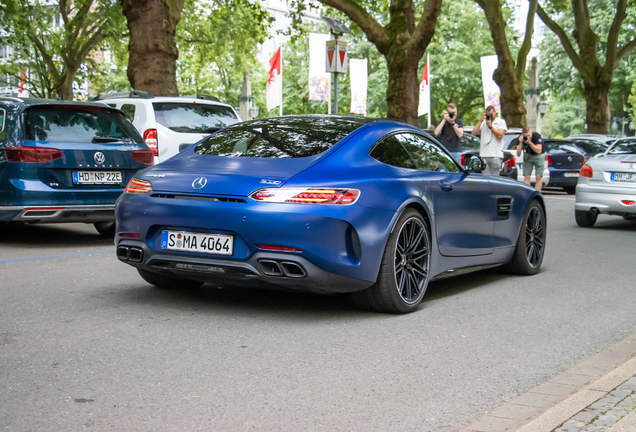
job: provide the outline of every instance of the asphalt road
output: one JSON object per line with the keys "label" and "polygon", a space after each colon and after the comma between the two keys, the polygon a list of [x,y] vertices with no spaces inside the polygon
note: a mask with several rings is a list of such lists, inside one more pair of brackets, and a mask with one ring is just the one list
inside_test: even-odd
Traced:
{"label": "asphalt road", "polygon": [[572,196],[552,194],[548,195],[548,244],[541,274],[531,277],[515,277],[488,270],[431,284],[419,311],[402,317],[356,311],[345,295],[333,297],[204,286],[198,290],[172,291],[150,287],[131,268],[117,261],[112,243],[99,237],[91,225],[0,227],[0,430],[272,430],[317,431],[358,430],[453,430],[636,330],[634,267],[636,223],[601,215],[594,229],[582,229],[574,224]]}

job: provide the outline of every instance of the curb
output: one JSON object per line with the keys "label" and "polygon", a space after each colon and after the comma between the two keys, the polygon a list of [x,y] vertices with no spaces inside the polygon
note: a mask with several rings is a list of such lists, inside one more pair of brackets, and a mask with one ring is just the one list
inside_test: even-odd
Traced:
{"label": "curb", "polygon": [[636,374],[636,333],[633,333],[602,351],[587,358],[544,383],[515,398],[472,422],[460,430],[464,432],[485,432],[506,431],[529,432],[550,432],[591,404],[604,397],[618,386]]}

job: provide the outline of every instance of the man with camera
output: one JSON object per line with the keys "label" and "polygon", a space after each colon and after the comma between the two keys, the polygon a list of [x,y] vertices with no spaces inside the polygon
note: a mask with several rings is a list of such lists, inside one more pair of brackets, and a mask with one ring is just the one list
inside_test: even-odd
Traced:
{"label": "man with camera", "polygon": [[486,162],[486,167],[483,173],[489,175],[499,176],[503,157],[503,151],[504,143],[503,138],[504,134],[507,130],[507,125],[504,119],[498,118],[496,111],[491,104],[486,109],[478,123],[476,124],[471,133],[476,136],[480,136],[480,155]]}
{"label": "man with camera", "polygon": [[459,163],[461,159],[461,149],[459,140],[463,135],[463,121],[457,117],[457,108],[454,103],[449,103],[446,110],[444,112],[442,120],[435,130],[435,135],[438,136],[442,144],[452,155]]}
{"label": "man with camera", "polygon": [[530,186],[530,180],[533,169],[535,169],[535,178],[536,176],[535,188],[540,192],[542,187],[542,176],[545,166],[545,149],[543,144],[541,135],[535,132],[531,132],[529,127],[525,126],[522,130],[522,134],[518,137],[517,153],[517,157],[521,156],[522,150],[524,153],[523,172],[524,176],[524,183]]}

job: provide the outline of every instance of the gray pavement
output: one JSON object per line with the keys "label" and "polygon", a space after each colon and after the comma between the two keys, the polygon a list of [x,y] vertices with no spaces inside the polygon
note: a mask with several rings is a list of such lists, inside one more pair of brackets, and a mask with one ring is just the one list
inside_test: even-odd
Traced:
{"label": "gray pavement", "polygon": [[586,359],[546,382],[517,397],[474,421],[461,430],[465,432],[487,432],[504,431],[527,432],[619,432],[636,431],[636,332],[606,349]]}

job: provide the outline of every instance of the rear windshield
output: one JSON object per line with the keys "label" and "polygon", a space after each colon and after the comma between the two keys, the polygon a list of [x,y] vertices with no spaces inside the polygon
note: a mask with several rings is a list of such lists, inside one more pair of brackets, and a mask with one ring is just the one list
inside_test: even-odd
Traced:
{"label": "rear windshield", "polygon": [[617,141],[615,145],[609,150],[608,154],[636,154],[636,141],[634,138],[629,140],[621,140]]}
{"label": "rear windshield", "polygon": [[356,129],[362,126],[361,122],[340,118],[330,118],[326,117],[283,117],[253,121],[232,126],[209,137],[195,148],[196,153],[209,155],[237,157],[285,158],[298,158],[314,156],[327,150]]}
{"label": "rear windshield", "polygon": [[26,109],[24,113],[25,135],[26,140],[57,142],[74,142],[91,143],[126,142],[143,143],[143,140],[132,124],[120,112],[98,107],[76,106],[69,106],[59,105],[57,106],[37,106]]}
{"label": "rear windshield", "polygon": [[174,102],[157,102],[152,104],[154,106],[156,122],[176,132],[189,133],[212,133],[239,121],[233,110],[230,107],[207,104]]}

